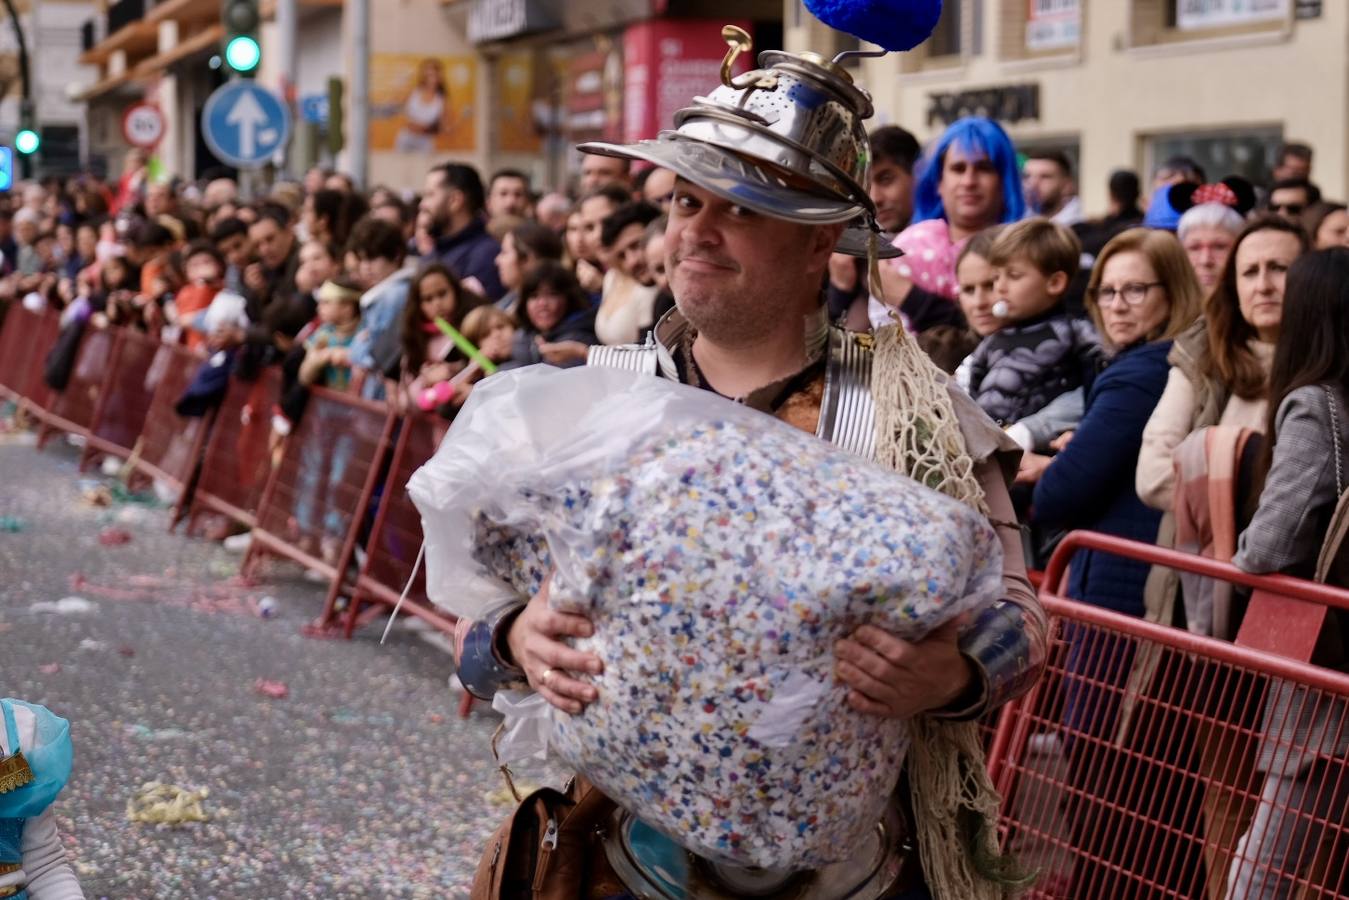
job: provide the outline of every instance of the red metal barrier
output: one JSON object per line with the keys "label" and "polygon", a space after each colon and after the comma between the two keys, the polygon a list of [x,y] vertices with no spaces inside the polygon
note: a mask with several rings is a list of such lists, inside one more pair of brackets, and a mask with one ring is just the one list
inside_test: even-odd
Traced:
{"label": "red metal barrier", "polygon": [[155,387],[138,443],[139,453],[132,458],[133,467],[154,479],[171,486],[177,495],[170,522],[171,529],[183,515],[187,488],[195,468],[202,458],[206,439],[214,413],[199,417],[184,417],[177,414],[174,408],[205,359],[185,346],[165,344],[159,347],[145,379]]}
{"label": "red metal barrier", "polygon": [[133,329],[119,328],[109,366],[109,374],[98,396],[80,463],[82,471],[98,453],[110,454],[124,459],[139,455],[139,440],[154,394],[154,383],[150,378],[152,366],[162,345],[158,339]]}
{"label": "red metal barrier", "polygon": [[242,571],[251,575],[263,551],[289,558],[330,578],[330,586],[319,623],[332,624],[337,597],[341,593],[358,538],[366,523],[366,514],[388,450],[395,416],[385,404],[320,388],[312,388],[301,423],[286,441],[279,463],[273,468],[258,508],[255,528]]}
{"label": "red metal barrier", "polygon": [[[43,422],[38,441],[39,447],[43,447],[55,429],[87,438],[102,396],[106,391],[114,372],[119,343],[124,335],[122,329],[100,329],[89,325],[83,334],[74,365],[65,388],[55,393],[45,408],[33,410]],[[42,366],[38,365],[38,378]]]}
{"label": "red metal barrier", "polygon": [[[345,618],[344,633],[350,639],[363,606],[369,602],[395,606],[409,579],[413,577],[413,568],[423,539],[420,516],[405,488],[411,474],[431,457],[448,427],[448,422],[436,417],[416,416],[403,419],[394,448],[375,519],[365,546],[366,556]],[[401,611],[419,617],[448,634],[453,634],[455,619],[432,605],[426,595],[424,567],[419,567]]]}
{"label": "red metal barrier", "polygon": [[[1076,549],[1088,548],[1200,574],[1292,599],[1349,611],[1349,592],[1282,576],[1251,576],[1223,563],[1101,535],[1074,532],[1065,539],[1049,565],[1041,598],[1051,618],[1052,651],[1046,676],[1021,702],[1004,711],[990,754],[990,771],[1004,799],[1001,827],[1005,843],[1042,875],[1028,898],[1156,898],[1349,897],[1344,863],[1349,844],[1349,675],[1063,599],[1067,562]],[[1130,670],[1147,653],[1158,671],[1143,691],[1131,687]]]}
{"label": "red metal barrier", "polygon": [[45,359],[59,331],[59,313],[50,310],[39,313],[30,312],[16,302],[10,304],[0,335],[0,393],[4,393],[30,412],[44,408],[49,402],[51,393],[42,379]]}
{"label": "red metal barrier", "polygon": [[248,382],[232,379],[214,419],[197,483],[192,493],[188,519],[188,533],[194,533],[200,516],[207,512],[223,515],[245,528],[253,528],[256,522],[256,514],[271,468],[271,452],[269,448],[271,412],[279,396],[280,374],[274,367],[263,370],[256,381]]}

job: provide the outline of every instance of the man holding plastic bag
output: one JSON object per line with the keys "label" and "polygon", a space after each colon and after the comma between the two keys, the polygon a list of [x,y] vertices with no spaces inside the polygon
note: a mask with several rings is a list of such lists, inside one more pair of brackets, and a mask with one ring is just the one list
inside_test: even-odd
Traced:
{"label": "man holding plastic bag", "polygon": [[[474,897],[634,895],[997,898],[1018,881],[990,830],[997,806],[971,720],[1029,688],[1043,666],[1047,626],[1026,577],[1005,479],[1015,472],[1016,448],[897,328],[859,336],[828,327],[820,289],[832,251],[879,252],[873,236],[842,223],[873,213],[865,189],[867,97],[839,67],[815,57],[766,52],[761,71],[730,80],[675,118],[678,130],[633,146],[583,145],[582,150],[648,160],[678,176],[665,245],[676,304],[647,346],[592,350],[591,364],[627,371],[521,371],[483,381],[437,455],[410,483],[427,532],[428,587],[437,603],[474,614],[458,633],[459,678],[477,696],[532,690],[553,709],[539,733],[584,775],[564,794],[546,791],[531,796],[486,848]],[[518,716],[532,703],[515,692],[500,698]]]}

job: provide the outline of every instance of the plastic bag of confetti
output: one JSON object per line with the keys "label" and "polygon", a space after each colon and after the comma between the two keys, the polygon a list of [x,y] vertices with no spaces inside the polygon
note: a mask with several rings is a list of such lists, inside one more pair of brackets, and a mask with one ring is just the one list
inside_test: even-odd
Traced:
{"label": "plastic bag of confetti", "polygon": [[596,633],[575,646],[601,655],[605,673],[593,679],[601,698],[576,717],[553,710],[549,747],[615,800],[700,856],[745,866],[800,869],[838,860],[876,823],[895,784],[908,743],[906,723],[853,712],[834,674],[833,642],[869,622],[907,639],[919,639],[953,617],[984,607],[1001,594],[1001,549],[990,526],[975,510],[767,416],[705,392],[649,376],[607,369],[534,367],[495,375],[476,388],[433,459],[414,475],[408,487],[423,517],[429,595],[457,615],[473,617],[529,596],[553,572],[552,604],[591,617]]}

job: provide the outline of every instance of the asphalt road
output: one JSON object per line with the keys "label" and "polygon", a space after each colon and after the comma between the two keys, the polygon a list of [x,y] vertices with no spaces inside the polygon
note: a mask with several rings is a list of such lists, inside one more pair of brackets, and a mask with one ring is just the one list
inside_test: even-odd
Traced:
{"label": "asphalt road", "polygon": [[[263,584],[245,587],[235,578],[241,558],[212,543],[167,533],[168,512],[132,505],[101,508],[85,502],[74,450],[59,440],[40,453],[21,436],[0,434],[0,524],[0,562],[0,693],[44,704],[71,722],[76,754],[74,776],[56,804],[60,827],[88,898],[438,898],[464,895],[485,838],[508,810],[487,744],[498,719],[481,707],[465,721],[455,715],[459,697],[447,686],[450,658],[409,629],[397,628],[383,647],[378,644],[383,621],[349,641],[304,638],[300,627],[319,612],[323,590],[292,568],[273,567]],[[201,804],[210,821],[171,826],[130,822],[127,803],[152,780],[209,793]],[[288,696],[278,700],[257,691],[258,679],[284,683]],[[107,527],[124,530],[130,542],[106,546],[98,538]],[[263,596],[275,597],[279,612],[270,619],[256,614]],[[558,780],[539,768],[524,771],[526,781]],[[56,610],[40,605],[75,597]]]}

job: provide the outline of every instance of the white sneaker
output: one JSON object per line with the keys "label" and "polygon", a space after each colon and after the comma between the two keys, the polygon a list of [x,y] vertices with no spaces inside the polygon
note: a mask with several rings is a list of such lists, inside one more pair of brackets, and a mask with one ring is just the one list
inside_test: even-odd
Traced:
{"label": "white sneaker", "polygon": [[111,456],[104,456],[101,466],[101,471],[104,476],[115,477],[119,474],[123,465],[123,461],[117,457]]}
{"label": "white sneaker", "polygon": [[251,532],[244,532],[244,533],[233,535],[224,539],[222,545],[225,550],[234,553],[246,553],[251,544],[252,538]]}

